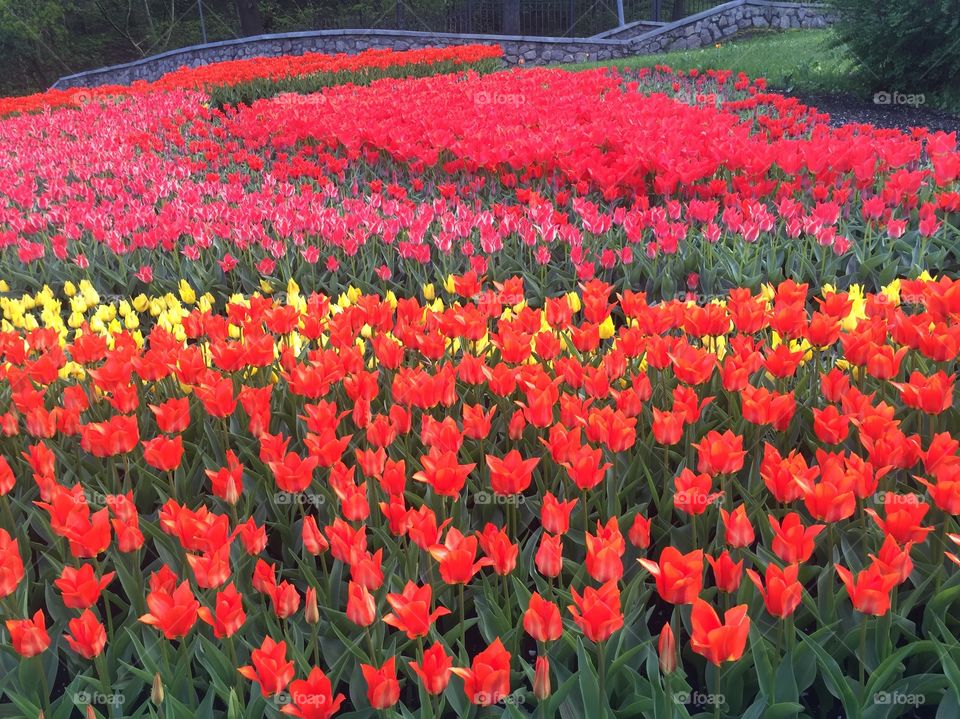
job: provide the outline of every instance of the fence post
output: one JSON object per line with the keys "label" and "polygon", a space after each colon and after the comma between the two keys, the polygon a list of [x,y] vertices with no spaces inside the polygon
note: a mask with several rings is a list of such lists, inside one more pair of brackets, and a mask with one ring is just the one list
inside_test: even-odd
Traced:
{"label": "fence post", "polygon": [[617,0],[617,5],[618,25],[622,27],[625,23],[624,3],[623,0]]}
{"label": "fence post", "polygon": [[659,22],[661,17],[661,0],[652,0],[652,21]]}

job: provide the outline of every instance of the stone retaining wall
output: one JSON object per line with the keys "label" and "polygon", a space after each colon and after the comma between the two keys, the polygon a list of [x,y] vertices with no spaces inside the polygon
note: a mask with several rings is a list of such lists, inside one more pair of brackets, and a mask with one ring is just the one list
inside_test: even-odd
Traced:
{"label": "stone retaining wall", "polygon": [[483,43],[499,43],[503,48],[507,65],[604,61],[628,56],[699,47],[749,28],[802,28],[825,27],[833,20],[824,6],[763,0],[734,0],[699,14],[669,24],[633,23],[592,38],[562,38],[434,33],[382,30],[350,30],[310,31],[246,38],[178,49],[137,61],[63,77],[54,84],[54,88],[87,87],[109,84],[126,85],[138,80],[152,81],[183,66],[191,67],[228,60],[316,52],[353,54],[372,48],[391,48],[396,50]]}

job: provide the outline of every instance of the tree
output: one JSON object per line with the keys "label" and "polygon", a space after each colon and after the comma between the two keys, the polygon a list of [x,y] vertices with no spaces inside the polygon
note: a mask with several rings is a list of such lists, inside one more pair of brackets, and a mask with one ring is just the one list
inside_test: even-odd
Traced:
{"label": "tree", "polygon": [[684,18],[687,14],[685,6],[685,0],[674,0],[672,14],[672,21],[676,21]]}
{"label": "tree", "polygon": [[264,33],[264,26],[257,0],[235,0],[236,9],[239,17],[241,34],[245,36],[259,35]]}
{"label": "tree", "polygon": [[502,33],[509,35],[517,35],[521,34],[520,19],[520,0],[503,0]]}

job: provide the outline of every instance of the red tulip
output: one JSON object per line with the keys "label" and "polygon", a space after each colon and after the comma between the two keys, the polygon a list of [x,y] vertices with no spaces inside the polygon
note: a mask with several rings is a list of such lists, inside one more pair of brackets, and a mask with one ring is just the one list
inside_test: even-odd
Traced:
{"label": "red tulip", "polygon": [[699,443],[693,445],[698,451],[698,471],[712,475],[733,473],[738,471],[743,467],[743,463],[746,452],[743,448],[743,436],[735,435],[729,429],[722,434],[712,429]]}
{"label": "red tulip", "polygon": [[55,586],[60,590],[65,606],[69,608],[86,609],[97,603],[104,588],[109,585],[115,575],[114,571],[104,574],[102,578],[98,580],[91,565],[83,563],[78,570],[68,566],[63,569],[59,578],[54,581]]}
{"label": "red tulip", "polygon": [[243,606],[243,598],[231,581],[222,591],[217,593],[213,612],[208,607],[201,607],[196,611],[199,618],[213,628],[214,636],[219,639],[232,636],[240,629],[246,620],[246,616]]}
{"label": "red tulip", "polygon": [[161,471],[171,471],[179,467],[183,454],[182,436],[178,435],[171,439],[162,435],[143,442],[145,461],[151,466]]}
{"label": "red tulip", "polygon": [[475,561],[478,545],[478,538],[471,536],[466,538],[455,528],[450,528],[447,532],[444,544],[436,544],[429,548],[430,554],[439,564],[441,577],[446,584],[467,584],[482,567],[492,565],[493,561],[489,558],[485,558]]}
{"label": "red tulip", "polygon": [[658,653],[660,669],[663,674],[670,674],[677,669],[677,653],[675,637],[669,623],[665,623],[658,640]]}
{"label": "red tulip", "polygon": [[562,556],[562,536],[543,533],[534,559],[537,570],[544,576],[552,578],[559,576],[562,570],[563,559]]}
{"label": "red tulip", "polygon": [[601,525],[598,520],[596,535],[586,534],[585,538],[587,554],[586,559],[587,571],[594,580],[602,583],[611,580],[619,580],[623,575],[623,566],[621,558],[625,550],[624,538],[620,532],[616,517],[611,517],[606,525]]}
{"label": "red tulip", "polygon": [[552,493],[546,492],[543,497],[541,512],[541,523],[545,532],[560,535],[565,534],[569,529],[571,512],[578,500],[559,501]]}
{"label": "red tulip", "polygon": [[24,565],[19,550],[18,541],[10,536],[6,530],[0,528],[0,598],[4,598],[10,595],[16,588],[24,576]]}
{"label": "red tulip", "polygon": [[561,617],[559,609],[555,603],[544,600],[538,592],[534,592],[531,596],[528,608],[524,614],[523,623],[524,630],[538,642],[544,642],[553,641],[560,638],[563,630]]}
{"label": "red tulip", "polygon": [[650,532],[651,520],[639,513],[635,516],[628,535],[631,544],[640,549],[645,549],[649,547],[651,539]]}
{"label": "red tulip", "polygon": [[548,657],[543,656],[538,656],[535,663],[535,669],[533,687],[534,696],[540,701],[542,701],[551,695],[550,666]]}
{"label": "red tulip", "polygon": [[792,614],[801,603],[803,586],[798,580],[799,564],[790,564],[785,569],[781,569],[776,565],[772,563],[766,567],[766,589],[758,573],[751,569],[747,569],[747,574],[763,598],[768,612],[773,616],[784,618]]}
{"label": "red tulip", "polygon": [[815,539],[827,526],[818,523],[805,528],[799,514],[792,512],[786,515],[781,523],[777,521],[773,515],[768,516],[774,535],[771,549],[783,561],[787,563],[802,563],[810,559],[815,547]]}
{"label": "red tulip", "polygon": [[30,658],[45,651],[50,644],[50,638],[45,626],[45,618],[42,610],[37,610],[32,619],[12,620],[6,620],[5,624],[10,634],[14,650],[23,657]]}
{"label": "red tulip", "polygon": [[396,704],[399,699],[400,690],[399,683],[396,677],[395,657],[391,657],[379,668],[366,664],[360,664],[361,671],[367,684],[367,697],[372,708],[378,710],[386,709]]}
{"label": "red tulip", "polygon": [[722,624],[714,609],[704,600],[697,598],[693,603],[691,618],[692,629],[691,644],[693,651],[705,657],[718,667],[725,661],[737,661],[743,654],[750,629],[750,620],[747,614],[748,605],[739,605],[726,612]]}
{"label": "red tulip", "polygon": [[64,636],[67,642],[73,650],[88,660],[97,657],[103,650],[107,640],[106,632],[103,626],[90,609],[85,609],[79,618],[71,619],[68,623],[69,634]]}
{"label": "red tulip", "polygon": [[840,565],[835,565],[836,570],[847,591],[855,609],[861,613],[876,616],[886,615],[890,608],[890,593],[892,589],[898,582],[898,576],[894,574],[884,574],[881,565],[873,564],[858,574],[855,578],[849,570]]}
{"label": "red tulip", "polygon": [[728,551],[725,550],[716,558],[706,554],[706,558],[713,570],[716,586],[720,591],[728,593],[733,593],[738,590],[741,580],[744,561],[734,562]]}
{"label": "red tulip", "polygon": [[654,576],[658,592],[662,599],[673,604],[690,604],[698,597],[702,588],[703,576],[703,550],[696,550],[685,555],[669,545],[662,551],[658,564],[646,558],[638,559],[639,563]]}
{"label": "red tulip", "polygon": [[448,656],[441,643],[436,643],[424,651],[423,659],[420,665],[411,661],[410,666],[420,679],[427,693],[433,695],[441,694],[446,688],[450,678],[452,663],[452,659]]}
{"label": "red tulip", "polygon": [[501,495],[514,495],[523,493],[530,486],[533,471],[539,462],[539,458],[524,459],[516,449],[508,452],[502,459],[491,455],[486,455],[486,461],[490,471],[490,481],[494,493]]}
{"label": "red tulip", "polygon": [[721,514],[724,525],[726,542],[730,547],[741,548],[749,546],[755,539],[754,529],[746,513],[745,506],[741,503],[731,511],[721,508]]}
{"label": "red tulip", "polygon": [[[294,663],[286,660],[286,642],[276,642],[268,636],[263,639],[261,647],[252,651],[251,656],[252,665],[243,666],[238,669],[241,675],[251,681],[259,683],[262,695],[268,697],[282,691],[294,677]],[[313,693],[329,698],[329,680],[326,680],[326,692],[309,691],[317,684],[313,673],[320,670],[314,668],[308,678],[309,686],[299,687],[305,690],[303,696]],[[297,694],[292,692],[295,704],[302,704],[296,699]],[[324,680],[327,678],[320,672]]]}
{"label": "red tulip", "polygon": [[141,616],[140,621],[158,628],[168,640],[185,636],[195,624],[198,614],[199,603],[190,588],[189,582],[183,581],[173,592],[161,591],[151,591],[147,597],[147,604],[150,612]]}
{"label": "red tulip", "polygon": [[488,648],[474,657],[471,669],[455,667],[450,670],[464,681],[464,691],[471,703],[482,706],[491,706],[498,703],[510,694],[510,654],[504,647],[500,639],[496,639]]}
{"label": "red tulip", "polygon": [[374,598],[367,588],[351,580],[348,585],[348,598],[346,612],[347,618],[357,626],[366,627],[373,623],[376,615],[376,607]]}
{"label": "red tulip", "polygon": [[[313,667],[306,680],[296,680],[290,683],[289,691],[291,703],[283,705],[280,712],[302,719],[330,719],[339,709],[346,697],[342,694],[333,695],[332,685],[326,674],[317,667]],[[290,677],[294,673],[291,662]],[[276,691],[282,691],[282,687]]]}
{"label": "red tulip", "polygon": [[409,580],[401,594],[388,593],[386,598],[393,611],[383,617],[383,622],[406,633],[409,639],[426,636],[431,626],[439,617],[450,614],[450,610],[443,607],[439,607],[431,613],[430,608],[432,601],[432,589],[430,585],[418,586]]}
{"label": "red tulip", "polygon": [[591,641],[598,642],[604,641],[623,626],[623,616],[620,603],[620,593],[615,580],[611,580],[602,585],[599,590],[588,586],[581,597],[574,588],[570,590],[574,604],[567,607],[580,628]]}

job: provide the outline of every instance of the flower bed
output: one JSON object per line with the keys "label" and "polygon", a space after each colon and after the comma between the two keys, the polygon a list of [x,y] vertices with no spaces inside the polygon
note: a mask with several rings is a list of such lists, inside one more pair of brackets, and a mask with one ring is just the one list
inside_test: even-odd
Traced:
{"label": "flower bed", "polygon": [[715,304],[659,303],[595,280],[575,292],[530,305],[519,276],[496,286],[472,274],[449,278],[441,297],[303,294],[292,283],[281,298],[235,297],[221,310],[184,283],[178,295],[104,302],[90,285],[0,301],[5,329],[0,336],[6,404],[0,419],[1,594],[14,653],[2,655],[6,695],[18,714],[53,716],[92,704],[102,716],[136,716],[152,711],[319,717],[345,711],[466,716],[471,705],[500,705],[513,715],[594,714],[598,706],[632,716],[684,715],[721,700],[728,715],[795,714],[804,705],[856,717],[909,690],[935,703],[948,685],[957,624],[947,611],[959,582],[951,566],[958,463],[953,393],[960,286],[946,279],[896,282],[879,294],[810,290],[789,281],[758,293],[737,289]]}
{"label": "flower bed", "polygon": [[16,114],[33,113],[55,108],[71,108],[93,103],[115,103],[129,97],[140,98],[157,92],[197,88],[209,92],[222,104],[228,101],[275,94],[272,89],[280,87],[290,90],[309,86],[315,89],[328,85],[351,82],[368,82],[379,77],[416,77],[471,68],[495,68],[503,57],[502,48],[494,45],[467,45],[456,47],[395,51],[387,49],[371,49],[353,55],[312,53],[274,58],[261,57],[208,64],[193,68],[187,67],[168,73],[154,82],[138,81],[129,86],[107,85],[88,88],[55,89],[29,96],[0,99],[0,117]]}
{"label": "flower bed", "polygon": [[40,290],[44,283],[91,278],[99,290],[119,295],[171,291],[183,279],[225,296],[295,281],[339,293],[352,281],[373,292],[388,280],[397,291],[414,292],[424,283],[472,270],[499,281],[521,271],[539,297],[594,277],[665,300],[681,295],[692,272],[703,296],[790,278],[815,284],[860,282],[872,290],[928,267],[956,269],[959,157],[954,136],[919,131],[911,135],[863,126],[829,127],[813,109],[764,91],[762,83],[718,73],[687,75],[662,69],[625,75],[600,70],[576,73],[539,69],[488,74],[456,74],[332,87],[314,94],[284,94],[243,107],[212,111],[198,92],[155,93],[122,102],[0,122],[0,139],[11,151],[0,173],[0,256],[16,289]]}
{"label": "flower bed", "polygon": [[956,716],[960,710],[958,638],[960,466],[955,392],[960,288],[957,282],[960,155],[953,135],[830,126],[816,109],[766,91],[764,82],[722,72],[517,70],[487,74],[498,48],[291,58],[182,70],[150,86],[97,90],[78,107],[57,107],[54,93],[0,122],[0,636],[0,716],[89,717],[639,717]]}

